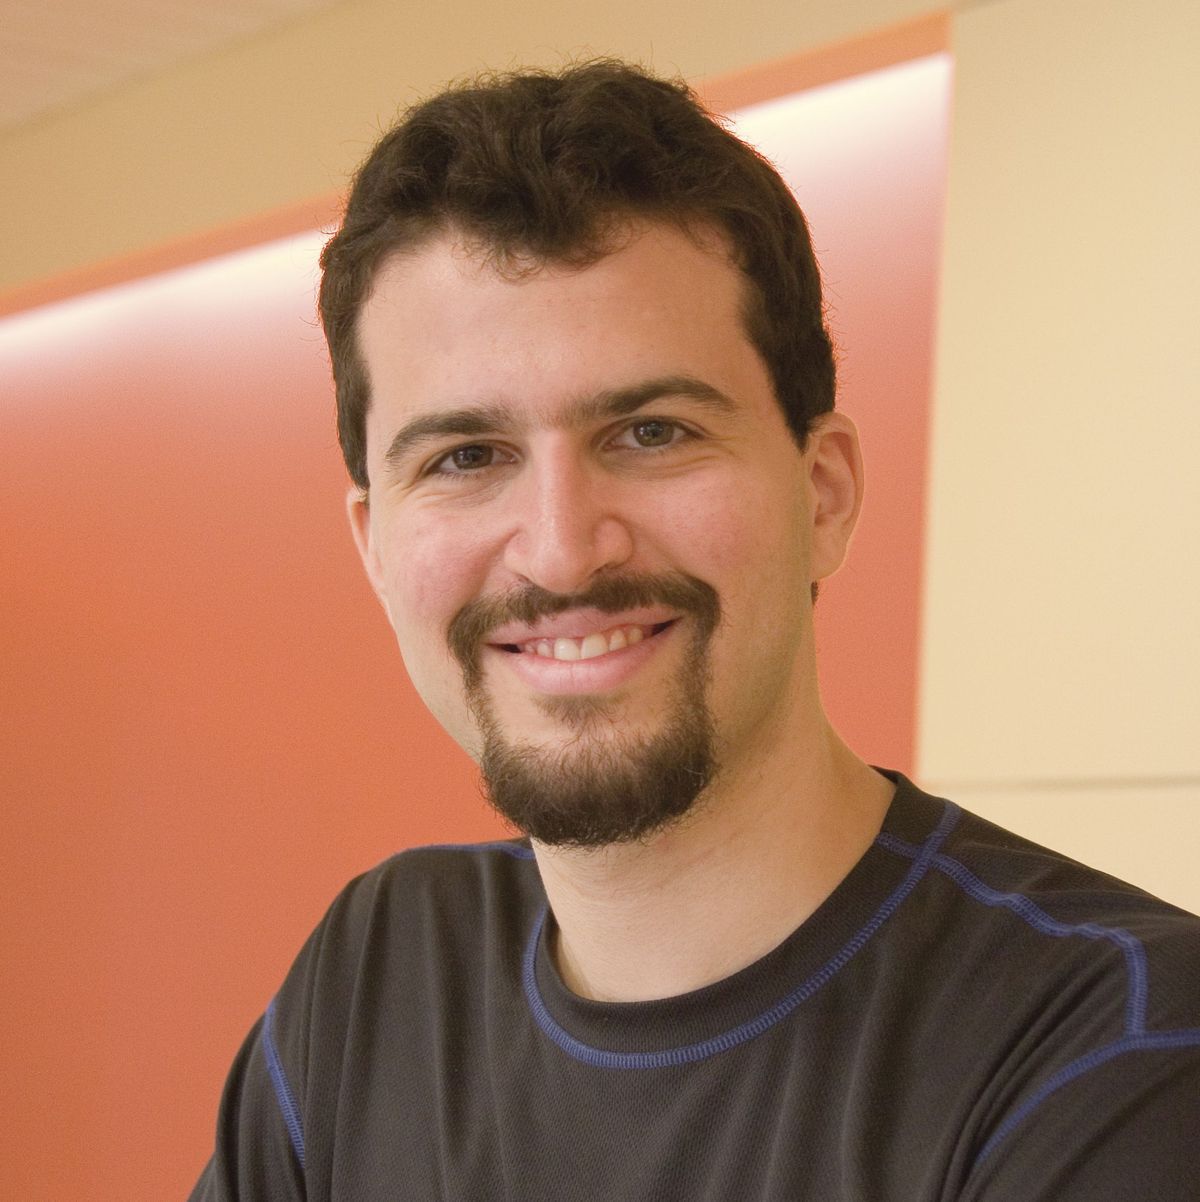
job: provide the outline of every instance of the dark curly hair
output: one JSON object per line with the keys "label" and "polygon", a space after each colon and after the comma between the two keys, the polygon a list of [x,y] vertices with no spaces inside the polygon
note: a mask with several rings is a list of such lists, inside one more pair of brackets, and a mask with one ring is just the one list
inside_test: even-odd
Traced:
{"label": "dark curly hair", "polygon": [[768,161],[728,131],[683,83],[660,79],[626,63],[604,60],[573,66],[560,72],[524,71],[458,85],[414,107],[379,141],[355,177],[341,228],[324,248],[319,303],[336,385],[339,439],[349,474],[360,489],[368,490],[364,420],[370,403],[368,378],[357,347],[356,322],[382,257],[451,229],[487,250],[497,265],[555,261],[583,267],[611,250],[613,234],[632,218],[668,222],[688,232],[712,226],[723,232],[748,283],[743,309],[746,332],[765,363],[789,428],[802,447],[812,421],[834,407],[835,360],[824,320],[819,276],[804,216],[788,188]]}

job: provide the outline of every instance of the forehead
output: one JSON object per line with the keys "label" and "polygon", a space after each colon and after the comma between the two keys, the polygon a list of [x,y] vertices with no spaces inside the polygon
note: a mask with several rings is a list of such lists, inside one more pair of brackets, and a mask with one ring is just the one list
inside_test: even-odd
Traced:
{"label": "forehead", "polygon": [[372,397],[368,420],[368,442],[374,425],[445,405],[504,405],[514,410],[550,412],[571,400],[663,376],[690,376],[733,396],[761,383],[766,371],[745,334],[742,316],[745,281],[717,232],[690,234],[666,225],[634,226],[609,254],[583,268],[555,262],[528,265],[525,270],[504,270],[456,234],[444,233],[382,262],[357,326]]}
{"label": "forehead", "polygon": [[727,277],[735,290],[744,278],[737,267],[730,240],[720,228],[703,220],[687,224],[632,218],[612,222],[575,256],[560,259],[494,248],[485,241],[453,225],[438,229],[425,237],[384,255],[375,271],[367,305],[392,288],[429,286],[439,289],[523,289],[529,285],[572,287],[581,290],[601,289],[606,285],[628,288],[640,286],[649,272],[669,287],[671,280],[698,274]]}

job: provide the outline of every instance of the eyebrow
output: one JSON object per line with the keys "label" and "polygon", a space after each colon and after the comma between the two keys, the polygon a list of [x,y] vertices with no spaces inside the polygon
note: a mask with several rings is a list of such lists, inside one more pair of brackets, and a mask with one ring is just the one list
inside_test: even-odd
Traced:
{"label": "eyebrow", "polygon": [[[708,383],[687,375],[670,375],[642,381],[632,385],[604,391],[572,402],[552,424],[561,428],[578,428],[598,421],[628,416],[653,401],[668,396],[685,397],[721,415],[731,415],[738,407],[727,395]],[[454,436],[476,437],[499,433],[513,427],[511,408],[500,404],[482,404],[448,410],[415,418],[401,427],[392,438],[384,457],[386,466],[395,468],[423,444]]]}

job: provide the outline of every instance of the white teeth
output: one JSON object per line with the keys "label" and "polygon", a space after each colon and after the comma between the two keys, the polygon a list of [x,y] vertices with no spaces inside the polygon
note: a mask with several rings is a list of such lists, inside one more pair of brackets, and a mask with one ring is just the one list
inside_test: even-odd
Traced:
{"label": "white teeth", "polygon": [[606,653],[610,650],[609,640],[603,633],[592,633],[583,639],[579,649],[580,659],[590,659]]}
{"label": "white teeth", "polygon": [[565,638],[559,638],[554,641],[554,656],[555,660],[570,661],[581,659],[581,651],[579,643],[575,639]]}
{"label": "white teeth", "polygon": [[617,627],[608,632],[595,632],[580,639],[564,637],[553,639],[540,639],[524,645],[524,651],[546,658],[551,658],[562,661],[574,661],[590,659],[636,645],[646,637],[642,627],[638,626]]}

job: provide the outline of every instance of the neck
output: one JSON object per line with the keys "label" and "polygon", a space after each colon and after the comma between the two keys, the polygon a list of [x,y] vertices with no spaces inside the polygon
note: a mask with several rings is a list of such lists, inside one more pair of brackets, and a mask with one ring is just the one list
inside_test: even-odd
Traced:
{"label": "neck", "polygon": [[723,772],[687,819],[644,842],[587,850],[535,846],[539,867],[558,928],[554,957],[568,987],[581,996],[605,1001],[633,1001],[675,996],[729,976],[768,953],[811,915],[863,855],[878,832],[894,786],[851,753],[824,723],[801,755],[735,775]]}

